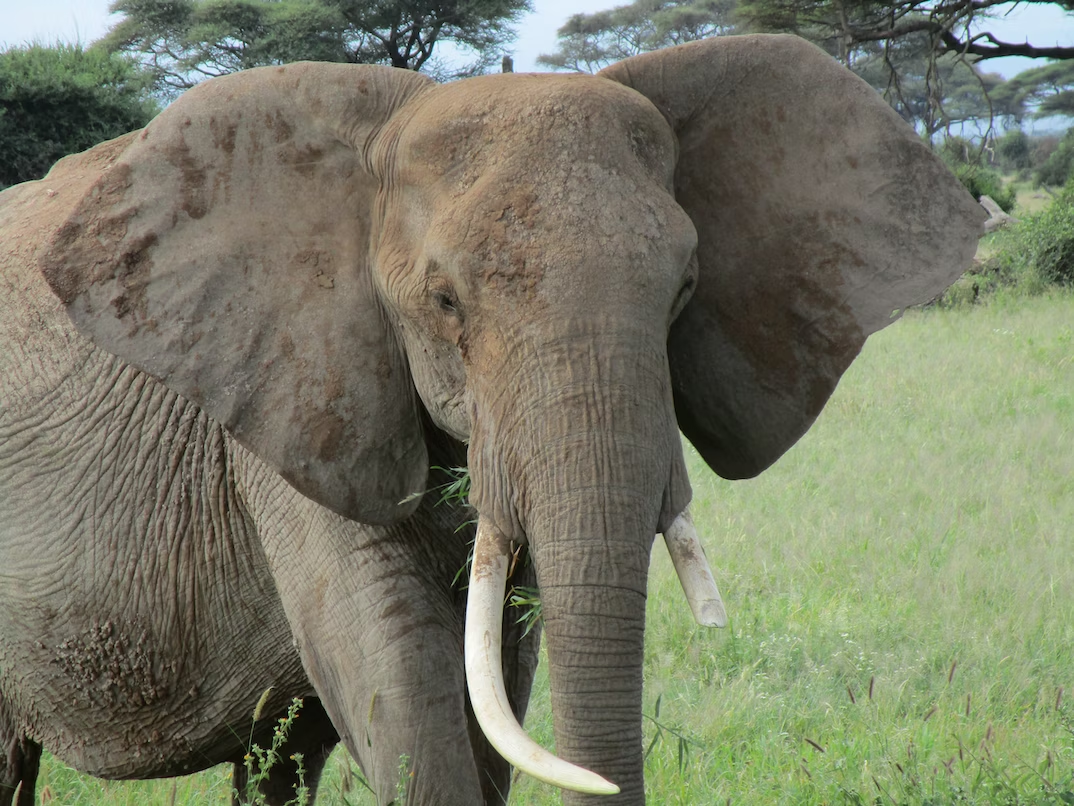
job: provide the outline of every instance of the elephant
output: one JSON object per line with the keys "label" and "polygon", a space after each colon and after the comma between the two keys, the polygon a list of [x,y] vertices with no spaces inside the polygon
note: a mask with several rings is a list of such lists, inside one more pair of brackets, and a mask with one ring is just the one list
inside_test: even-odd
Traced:
{"label": "elephant", "polygon": [[[682,437],[724,478],[751,478],[772,464],[808,430],[867,337],[946,288],[971,263],[984,213],[915,133],[872,89],[819,49],[791,35],[714,38],[628,58],[595,75],[498,74],[439,84],[416,73],[377,66],[307,63],[258,68],[209,80],[188,91],[143,129],[60,161],[45,178],[0,194],[0,567],[0,732],[8,750],[7,793],[31,778],[39,746],[89,774],[120,779],[173,775],[235,758],[258,696],[272,685],[267,712],[278,715],[293,695],[317,703],[300,745],[324,749],[341,740],[385,803],[405,773],[409,804],[505,803],[514,767],[562,786],[566,803],[643,804],[642,668],[647,569],[655,534],[683,534],[691,494]],[[535,746],[522,731],[540,640],[547,644],[556,756]],[[507,583],[540,588],[542,627],[526,636],[503,606]],[[694,539],[683,539],[700,611],[719,601]],[[445,468],[466,465],[471,481],[468,506],[436,496]],[[455,582],[469,561],[469,585]]]}

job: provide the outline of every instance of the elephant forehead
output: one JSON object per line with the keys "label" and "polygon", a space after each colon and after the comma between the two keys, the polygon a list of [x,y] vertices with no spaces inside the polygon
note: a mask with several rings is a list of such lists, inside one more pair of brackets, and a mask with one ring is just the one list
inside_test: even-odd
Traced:
{"label": "elephant forehead", "polygon": [[[399,129],[389,207],[432,265],[488,293],[514,292],[528,299],[579,285],[578,267],[635,266],[641,282],[657,279],[640,277],[655,266],[674,272],[693,246],[693,229],[671,194],[675,148],[673,134],[661,115],[644,96],[611,81],[588,76],[519,75],[481,77],[443,86],[423,96]],[[620,276],[624,290],[637,285]],[[677,258],[666,261],[669,247]],[[411,200],[424,212],[416,215]]]}
{"label": "elephant forehead", "polygon": [[484,293],[517,293],[529,300],[549,293],[566,305],[570,299],[584,301],[586,284],[603,283],[625,297],[640,293],[649,298],[652,284],[661,285],[680,274],[696,242],[693,226],[671,195],[649,180],[594,164],[581,164],[566,172],[552,174],[553,181],[537,181],[521,172],[492,170],[451,203],[439,205],[424,238],[425,255]]}
{"label": "elephant forehead", "polygon": [[444,85],[425,96],[400,137],[399,154],[411,179],[427,182],[431,179],[444,179],[465,189],[487,171],[510,166],[510,170],[523,170],[536,177],[564,166],[591,163],[614,165],[623,170],[640,169],[665,185],[670,182],[675,150],[673,136],[663,117],[644,96],[615,82],[590,76],[566,76],[539,74],[502,74],[475,78]]}

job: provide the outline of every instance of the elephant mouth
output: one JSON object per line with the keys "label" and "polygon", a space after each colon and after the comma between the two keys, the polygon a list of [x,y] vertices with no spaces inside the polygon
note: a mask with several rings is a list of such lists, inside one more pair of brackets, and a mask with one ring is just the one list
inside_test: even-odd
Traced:
{"label": "elephant mouth", "polygon": [[[474,713],[488,741],[505,759],[519,770],[557,787],[588,794],[609,795],[620,793],[619,787],[595,773],[557,757],[532,740],[517,721],[508,700],[503,676],[501,654],[503,607],[507,574],[511,556],[511,542],[484,517],[478,523],[469,587],[465,629],[465,663],[467,684]],[[695,619],[701,626],[722,627],[727,623],[726,612],[712,573],[688,511],[683,511],[665,532],[665,542]]]}

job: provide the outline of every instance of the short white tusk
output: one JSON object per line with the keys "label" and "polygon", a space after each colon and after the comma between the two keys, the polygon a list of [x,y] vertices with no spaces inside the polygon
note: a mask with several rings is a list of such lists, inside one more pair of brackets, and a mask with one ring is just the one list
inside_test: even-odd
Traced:
{"label": "short white tusk", "polygon": [[597,774],[560,759],[537,744],[525,733],[515,718],[508,701],[503,680],[501,653],[503,604],[510,548],[507,540],[484,520],[479,519],[469,584],[465,631],[465,661],[467,681],[472,707],[484,734],[496,750],[516,768],[552,785],[588,794],[618,794],[620,789]]}
{"label": "short white tusk", "polygon": [[723,627],[727,625],[727,614],[703,548],[699,540],[688,510],[684,510],[674,521],[664,534],[666,546],[696,621],[702,626]]}

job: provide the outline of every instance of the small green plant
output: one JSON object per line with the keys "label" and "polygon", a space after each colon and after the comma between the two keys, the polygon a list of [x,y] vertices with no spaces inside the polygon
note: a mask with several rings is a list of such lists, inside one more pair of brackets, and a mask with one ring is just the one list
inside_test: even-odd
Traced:
{"label": "small green plant", "polygon": [[432,489],[440,493],[436,505],[451,503],[467,507],[471,486],[471,479],[468,467],[464,466],[450,467],[433,466],[433,470],[440,471],[449,477],[448,481]]}
{"label": "small green plant", "polygon": [[438,471],[448,476],[449,480],[426,490],[412,493],[402,499],[401,503],[407,503],[423,497],[427,494],[436,492],[439,496],[436,505],[451,503],[467,506],[471,483],[468,467],[463,466],[451,467],[431,466],[430,471]]}
{"label": "small green plant", "polygon": [[660,712],[662,700],[662,695],[658,695],[655,702],[653,715],[643,714],[644,718],[650,722],[656,729],[652,739],[645,750],[644,759],[648,760],[654,749],[666,739],[674,740],[677,753],[677,766],[679,774],[683,773],[689,761],[690,747],[701,748],[701,744],[689,738],[679,729],[668,725],[660,721]]}
{"label": "small green plant", "polygon": [[414,774],[411,767],[409,754],[402,754],[399,758],[397,770],[396,792],[393,800],[389,802],[388,806],[404,806],[407,802],[409,786]]}
{"label": "small green plant", "polygon": [[508,606],[518,608],[520,613],[516,623],[526,625],[521,637],[525,638],[540,621],[541,617],[541,602],[539,590],[535,587],[517,586],[512,586],[508,594],[507,601]]}
{"label": "small green plant", "polygon": [[[507,606],[518,608],[520,612],[517,623],[526,625],[521,637],[526,637],[539,622],[541,616],[540,595],[537,587],[513,586],[509,589],[506,599]],[[468,467],[433,467],[450,477],[450,481],[433,488],[439,495],[437,506],[449,503],[468,506],[468,498],[471,487],[471,479]],[[452,585],[465,585],[468,578],[473,557],[473,542],[471,541],[466,562],[456,573]],[[518,559],[517,551],[508,575],[512,575]],[[470,519],[464,525],[476,522]]]}
{"label": "small green plant", "polygon": [[[246,781],[243,792],[235,791],[235,795],[253,806],[263,806],[265,800],[260,791],[260,785],[268,780],[271,770],[281,761],[281,751],[294,722],[298,717],[302,704],[302,698],[293,698],[285,716],[280,718],[273,732],[270,746],[266,749],[253,742],[254,725],[259,721],[273,689],[269,687],[263,692],[253,712],[248,750],[243,759],[246,772]],[[296,764],[298,779],[295,798],[289,802],[287,806],[309,806],[310,794],[305,782],[305,771],[301,754],[296,753],[290,757]]]}
{"label": "small green plant", "polygon": [[[399,503],[406,503],[431,493],[437,493],[436,507],[448,504],[465,508],[469,507],[469,497],[471,486],[471,479],[468,467],[464,466],[447,467],[432,466],[430,471],[439,472],[447,476],[449,480],[424,491],[412,493]],[[473,553],[473,540],[471,539],[466,560],[456,573],[452,581],[452,586],[461,585],[461,589],[465,589],[472,563]],[[460,523],[455,531],[459,531],[476,523],[476,519],[469,519]]]}

